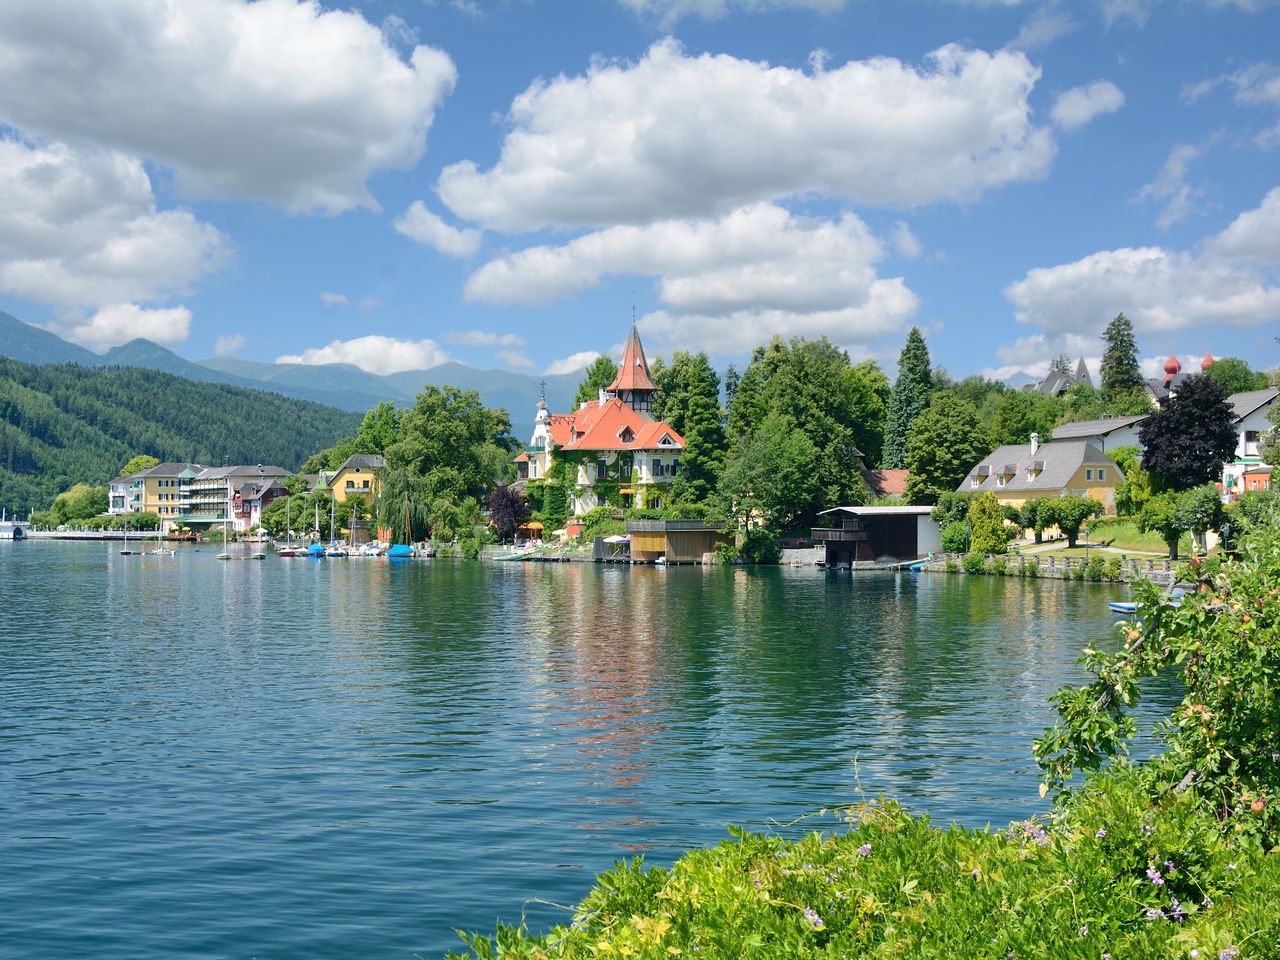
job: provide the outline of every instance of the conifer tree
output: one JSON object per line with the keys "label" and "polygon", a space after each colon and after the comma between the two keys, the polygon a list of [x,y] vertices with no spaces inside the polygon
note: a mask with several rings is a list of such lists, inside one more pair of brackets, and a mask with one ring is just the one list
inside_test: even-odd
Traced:
{"label": "conifer tree", "polygon": [[1144,383],[1138,365],[1137,350],[1132,323],[1123,313],[1119,313],[1106,327],[1102,336],[1105,350],[1101,363],[1101,389],[1108,399],[1120,398],[1142,388]]}
{"label": "conifer tree", "polygon": [[735,365],[731,363],[726,370],[723,382],[724,386],[725,404],[726,409],[732,405],[737,392],[740,380],[740,376]]}
{"label": "conifer tree", "polygon": [[723,413],[719,401],[720,382],[705,353],[691,355],[685,352],[676,352],[668,364],[655,364],[650,367],[659,391],[655,406],[655,415],[683,436],[686,445],[680,460],[680,472],[676,482],[681,498],[697,503],[705,502],[714,490],[723,466],[727,445],[723,424]]}
{"label": "conifer tree", "polygon": [[889,400],[881,464],[887,468],[902,468],[905,463],[908,433],[913,422],[928,405],[932,386],[929,353],[922,334],[914,325],[908,334],[906,343],[899,356],[898,375]]}

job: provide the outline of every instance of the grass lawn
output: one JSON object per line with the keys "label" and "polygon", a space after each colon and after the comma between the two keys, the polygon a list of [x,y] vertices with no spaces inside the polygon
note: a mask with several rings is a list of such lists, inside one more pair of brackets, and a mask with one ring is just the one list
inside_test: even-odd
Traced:
{"label": "grass lawn", "polygon": [[[1167,546],[1161,537],[1154,533],[1139,533],[1135,521],[1109,519],[1098,523],[1083,537],[1093,544],[1113,547],[1117,549],[1167,554]],[[1179,555],[1190,555],[1192,542],[1190,534],[1183,534],[1179,542]]]}

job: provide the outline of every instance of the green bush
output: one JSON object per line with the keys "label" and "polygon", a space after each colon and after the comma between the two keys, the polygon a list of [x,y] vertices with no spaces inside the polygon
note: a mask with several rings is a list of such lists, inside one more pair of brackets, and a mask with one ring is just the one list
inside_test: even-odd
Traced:
{"label": "green bush", "polygon": [[943,551],[950,553],[963,553],[967,547],[967,524],[963,521],[957,521],[950,523],[941,533],[941,546]]}
{"label": "green bush", "polygon": [[1032,557],[1023,559],[1021,568],[1024,576],[1031,578],[1038,578],[1040,575],[1040,563],[1037,558]]}
{"label": "green bush", "polygon": [[1090,581],[1098,581],[1102,580],[1106,566],[1106,559],[1100,555],[1094,554],[1087,562],[1084,566],[1083,577]]}
{"label": "green bush", "polygon": [[1123,575],[1124,563],[1121,557],[1113,556],[1107,559],[1104,569],[1104,575],[1105,579],[1113,581],[1121,580]]}
{"label": "green bush", "polygon": [[740,552],[735,543],[722,543],[716,547],[714,552],[715,562],[719,564],[735,564],[740,562]]}
{"label": "green bush", "polygon": [[972,574],[979,574],[987,572],[986,563],[986,558],[983,554],[971,552],[965,555],[962,559],[962,565],[965,572]]}
{"label": "green bush", "polygon": [[1004,576],[1008,574],[1008,560],[1007,556],[998,555],[991,557],[990,564],[990,572],[995,575]]}
{"label": "green bush", "polygon": [[995,494],[986,493],[970,502],[968,510],[968,521],[970,532],[969,550],[976,553],[987,554],[1002,554],[1006,552],[1010,537],[1003,512]]}
{"label": "green bush", "polygon": [[743,562],[750,564],[769,565],[777,565],[781,559],[781,548],[778,538],[766,530],[757,528],[747,532],[740,550],[740,556]]}
{"label": "green bush", "polygon": [[950,557],[945,559],[944,566],[945,573],[956,573],[961,571],[962,567],[960,562],[954,558]]}

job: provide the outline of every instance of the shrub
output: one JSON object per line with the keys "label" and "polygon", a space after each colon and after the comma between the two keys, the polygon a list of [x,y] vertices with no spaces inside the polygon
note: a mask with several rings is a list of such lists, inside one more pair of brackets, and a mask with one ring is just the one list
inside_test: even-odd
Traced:
{"label": "shrub", "polygon": [[735,543],[722,543],[715,548],[714,553],[715,562],[721,564],[735,564],[740,562],[740,552]]}
{"label": "shrub", "polygon": [[948,556],[944,563],[944,570],[948,573],[955,573],[960,572],[962,568],[960,561]]}
{"label": "shrub", "polygon": [[943,551],[951,553],[963,553],[967,546],[967,525],[962,521],[956,521],[949,524],[943,531],[941,535],[941,546]]}
{"label": "shrub", "polygon": [[739,552],[742,561],[749,564],[772,565],[778,564],[781,559],[781,548],[778,538],[768,531],[756,528],[747,532]]}
{"label": "shrub", "polygon": [[1038,578],[1040,574],[1040,564],[1037,558],[1032,557],[1023,559],[1021,568],[1024,576],[1031,578]]}
{"label": "shrub", "polygon": [[965,555],[962,560],[963,569],[966,573],[975,574],[987,573],[986,558],[983,554],[971,552]]}
{"label": "shrub", "polygon": [[995,575],[1004,576],[1008,574],[1008,558],[1005,556],[998,555],[992,557],[990,561],[990,572]]}
{"label": "shrub", "polygon": [[1106,560],[1104,571],[1104,575],[1105,579],[1114,581],[1122,579],[1124,564],[1120,556],[1113,556]]}
{"label": "shrub", "polygon": [[1101,556],[1096,554],[1089,558],[1083,569],[1083,578],[1092,581],[1100,581],[1103,576],[1106,564],[1106,560]]}
{"label": "shrub", "polygon": [[976,553],[987,554],[1002,554],[1006,552],[1009,539],[1006,529],[1005,519],[999,503],[994,494],[986,493],[971,501],[968,510],[968,520],[970,531],[969,550]]}

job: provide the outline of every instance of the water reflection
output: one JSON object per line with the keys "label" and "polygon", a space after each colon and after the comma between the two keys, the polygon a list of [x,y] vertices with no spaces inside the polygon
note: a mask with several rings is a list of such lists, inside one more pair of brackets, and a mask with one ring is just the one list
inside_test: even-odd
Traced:
{"label": "water reflection", "polygon": [[[276,560],[217,563],[212,551],[180,550],[174,558],[123,557],[110,545],[0,544],[0,573],[13,603],[0,605],[0,843],[0,939],[21,956],[174,954],[360,956],[435,955],[451,945],[453,927],[491,927],[497,915],[515,921],[532,898],[571,904],[616,857],[638,851],[666,863],[687,847],[720,841],[728,822],[763,828],[853,799],[857,775],[865,792],[890,794],[942,821],[1003,822],[1038,808],[1028,743],[1050,719],[1047,696],[1080,673],[1074,662],[1083,644],[1108,634],[1107,587],[1052,582],[912,575],[843,576],[808,570],[666,569],[566,565]],[[535,926],[564,918],[550,907],[530,905],[527,916]]]}

